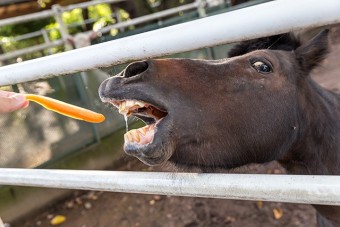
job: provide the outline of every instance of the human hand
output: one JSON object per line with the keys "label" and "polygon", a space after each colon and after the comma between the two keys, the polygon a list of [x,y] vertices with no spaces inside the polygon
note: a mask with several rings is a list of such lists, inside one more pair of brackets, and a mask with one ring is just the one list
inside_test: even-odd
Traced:
{"label": "human hand", "polygon": [[10,112],[23,108],[27,107],[29,103],[28,99],[27,101],[24,95],[17,93],[5,91],[1,91],[0,89],[0,113],[5,113]]}
{"label": "human hand", "polygon": [[1,219],[1,216],[0,218],[0,227],[4,227],[4,225]]}

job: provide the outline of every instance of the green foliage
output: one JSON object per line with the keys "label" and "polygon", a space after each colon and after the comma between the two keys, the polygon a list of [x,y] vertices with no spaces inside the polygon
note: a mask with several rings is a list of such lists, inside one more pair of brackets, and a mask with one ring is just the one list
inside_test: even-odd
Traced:
{"label": "green foliage", "polygon": [[98,4],[100,5],[90,6],[88,7],[89,15],[90,18],[97,18],[101,17],[110,18],[112,13],[112,12],[109,5],[105,4]]}
{"label": "green foliage", "polygon": [[148,4],[152,7],[156,7],[160,5],[162,1],[160,0],[147,0]]}
{"label": "green foliage", "polygon": [[48,31],[49,39],[52,41],[61,39],[61,34],[58,29],[59,27],[58,23],[56,22],[52,22],[54,23],[51,23],[45,26],[45,29]]}
{"label": "green foliage", "polygon": [[51,0],[37,0],[37,3],[43,8],[45,8],[49,2],[50,4],[51,2]]}
{"label": "green foliage", "polygon": [[120,17],[121,17],[123,21],[129,20],[130,18],[130,16],[128,12],[123,9],[119,9],[119,11],[118,11],[120,15]]}
{"label": "green foliage", "polygon": [[[21,35],[44,29],[48,32],[48,36],[51,41],[53,41],[61,39],[61,35],[59,31],[59,26],[56,22],[54,18],[48,18],[46,19],[37,20],[19,24],[11,25],[0,27],[0,40],[1,48],[4,53],[9,52],[24,48],[30,47],[39,44],[44,43],[44,40],[42,36],[26,39],[19,41],[15,41],[14,38]],[[89,18],[94,20],[93,29],[97,30],[109,24],[112,24],[116,22],[112,17],[112,12],[110,6],[106,4],[101,4],[94,6],[90,6],[88,9]],[[83,31],[82,25],[84,20],[83,15],[82,9],[75,9],[68,12],[64,12],[62,15],[63,22],[67,25],[72,25],[68,27],[69,34],[75,34]],[[27,54],[21,57],[24,59],[29,59],[39,57],[47,54],[48,50],[37,53]],[[49,50],[50,53],[55,53],[62,50],[62,47],[56,47]],[[41,0],[40,3],[43,4],[49,3],[48,0]]]}
{"label": "green foliage", "polygon": [[[82,14],[82,10],[80,9],[75,9],[73,10],[68,12],[64,12],[62,15],[63,22],[67,25],[76,24],[81,24],[83,20]],[[77,33],[82,31],[80,26],[77,27],[73,27],[69,28],[69,33],[72,34]]]}
{"label": "green foliage", "polygon": [[93,29],[94,31],[98,31],[101,28],[109,24],[112,24],[116,22],[115,19],[112,18],[112,12],[110,6],[106,4],[101,4],[97,5],[88,7],[88,11],[89,17],[90,18],[96,19],[96,21],[93,25]]}
{"label": "green foliage", "polygon": [[10,25],[0,27],[0,37],[11,37],[20,35],[28,33],[39,30],[43,28],[47,25],[54,22],[54,18],[45,18],[47,19],[42,19],[28,22],[20,24]]}

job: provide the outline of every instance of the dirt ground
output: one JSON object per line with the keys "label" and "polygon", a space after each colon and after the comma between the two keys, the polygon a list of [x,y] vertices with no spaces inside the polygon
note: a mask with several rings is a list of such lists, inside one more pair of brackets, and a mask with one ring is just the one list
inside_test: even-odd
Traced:
{"label": "dirt ground", "polygon": [[[246,227],[286,226],[293,227],[311,227],[316,226],[315,210],[310,206],[294,204],[253,201],[243,201],[197,198],[151,195],[92,192],[76,191],[73,195],[66,199],[50,206],[46,211],[37,214],[19,223],[13,224],[10,226],[27,227],[36,227],[34,226],[46,227],[51,226],[50,220],[57,215],[65,215],[66,221],[59,226],[66,227],[109,227],[118,226],[122,227],[139,226],[144,227],[149,226],[156,227],[160,226],[165,227],[200,227],[207,226],[211,227],[215,226]],[[321,85],[340,92],[340,31],[337,35],[333,35],[330,55],[319,69],[315,71],[315,78]],[[251,173],[266,173],[281,174],[285,171],[275,162],[264,165],[253,165],[247,168],[246,172]],[[156,169],[149,168],[132,159],[122,168],[126,171],[133,170],[158,171]]]}

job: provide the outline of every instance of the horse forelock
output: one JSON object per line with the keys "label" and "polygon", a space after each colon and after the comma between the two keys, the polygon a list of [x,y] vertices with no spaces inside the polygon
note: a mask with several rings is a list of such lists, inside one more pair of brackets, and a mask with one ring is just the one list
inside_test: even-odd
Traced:
{"label": "horse forelock", "polygon": [[299,38],[290,33],[287,33],[283,34],[277,35],[246,41],[244,41],[234,46],[228,53],[228,57],[231,57],[240,56],[253,51],[262,49],[281,50],[290,51],[294,50],[300,46],[301,42]]}

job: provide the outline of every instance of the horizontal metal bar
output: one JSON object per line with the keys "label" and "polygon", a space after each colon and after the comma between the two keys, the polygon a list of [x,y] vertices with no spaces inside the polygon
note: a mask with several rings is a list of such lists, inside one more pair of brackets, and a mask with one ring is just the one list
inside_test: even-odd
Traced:
{"label": "horizontal metal bar", "polygon": [[72,189],[133,193],[152,194],[199,197],[231,199],[302,203],[311,204],[340,205],[340,176],[316,176],[282,175],[250,174],[213,174],[179,173],[141,172],[105,171],[58,170],[20,169],[0,169],[0,185],[9,185]]}
{"label": "horizontal metal bar", "polygon": [[22,23],[31,21],[36,20],[42,19],[54,16],[54,12],[51,10],[46,10],[40,12],[29,14],[24,15],[10,18],[0,20],[0,27],[3,26],[14,24]]}
{"label": "horizontal metal bar", "polygon": [[[316,0],[278,0],[234,11],[189,22],[148,32],[125,38],[116,40],[58,54],[11,65],[0,67],[0,86],[19,83],[54,76],[58,76],[87,70],[99,67],[104,67],[141,59],[162,56],[196,49],[211,46],[245,40],[297,30],[316,27],[340,22],[340,0],[326,0],[322,1]],[[54,67],[57,62],[59,67]]]}
{"label": "horizontal metal bar", "polygon": [[26,48],[11,52],[0,55],[0,61],[2,61],[10,59],[21,56],[22,55],[39,51],[49,48],[50,48],[62,45],[64,44],[64,41],[62,40],[57,40],[55,41],[34,46]]}
{"label": "horizontal metal bar", "polygon": [[[106,18],[104,17],[98,17],[96,18],[91,18],[84,20],[80,22],[70,23],[72,24],[67,24],[68,29],[69,28],[76,27],[88,24],[93,23],[102,18]],[[115,18],[115,13],[113,13],[109,16],[113,18],[114,16]],[[90,32],[92,32],[91,30]]]}
{"label": "horizontal metal bar", "polygon": [[[27,22],[35,20],[37,20],[54,16],[54,11],[52,10],[46,10],[39,12],[25,15],[21,16],[14,17],[1,20],[0,21],[0,27],[3,26],[14,24]],[[63,12],[72,10],[78,8],[85,8],[94,5],[108,3],[116,3],[125,1],[127,0],[95,0],[97,1],[92,1],[83,3],[75,4],[62,7]]]}
{"label": "horizontal metal bar", "polygon": [[106,33],[113,29],[125,28],[126,27],[134,25],[139,24],[153,20],[158,19],[175,14],[180,12],[189,10],[197,8],[200,5],[196,2],[193,3],[173,8],[159,12],[143,16],[136,18],[123,22],[107,26],[99,30],[102,33]]}
{"label": "horizontal metal bar", "polygon": [[[31,38],[41,36],[43,35],[43,33],[54,30],[59,30],[56,28],[51,28],[47,29],[42,29],[34,32],[28,33],[10,38],[10,40],[15,42],[20,41],[22,40]],[[0,39],[0,44],[3,43]]]}
{"label": "horizontal metal bar", "polygon": [[25,0],[2,0],[0,3],[1,7],[3,5],[13,4],[16,3],[25,2]]}
{"label": "horizontal metal bar", "polygon": [[40,30],[33,32],[24,34],[22,35],[17,36],[12,38],[12,40],[16,42],[19,41],[26,39],[33,38],[33,37],[42,36],[43,32],[42,30]]}

